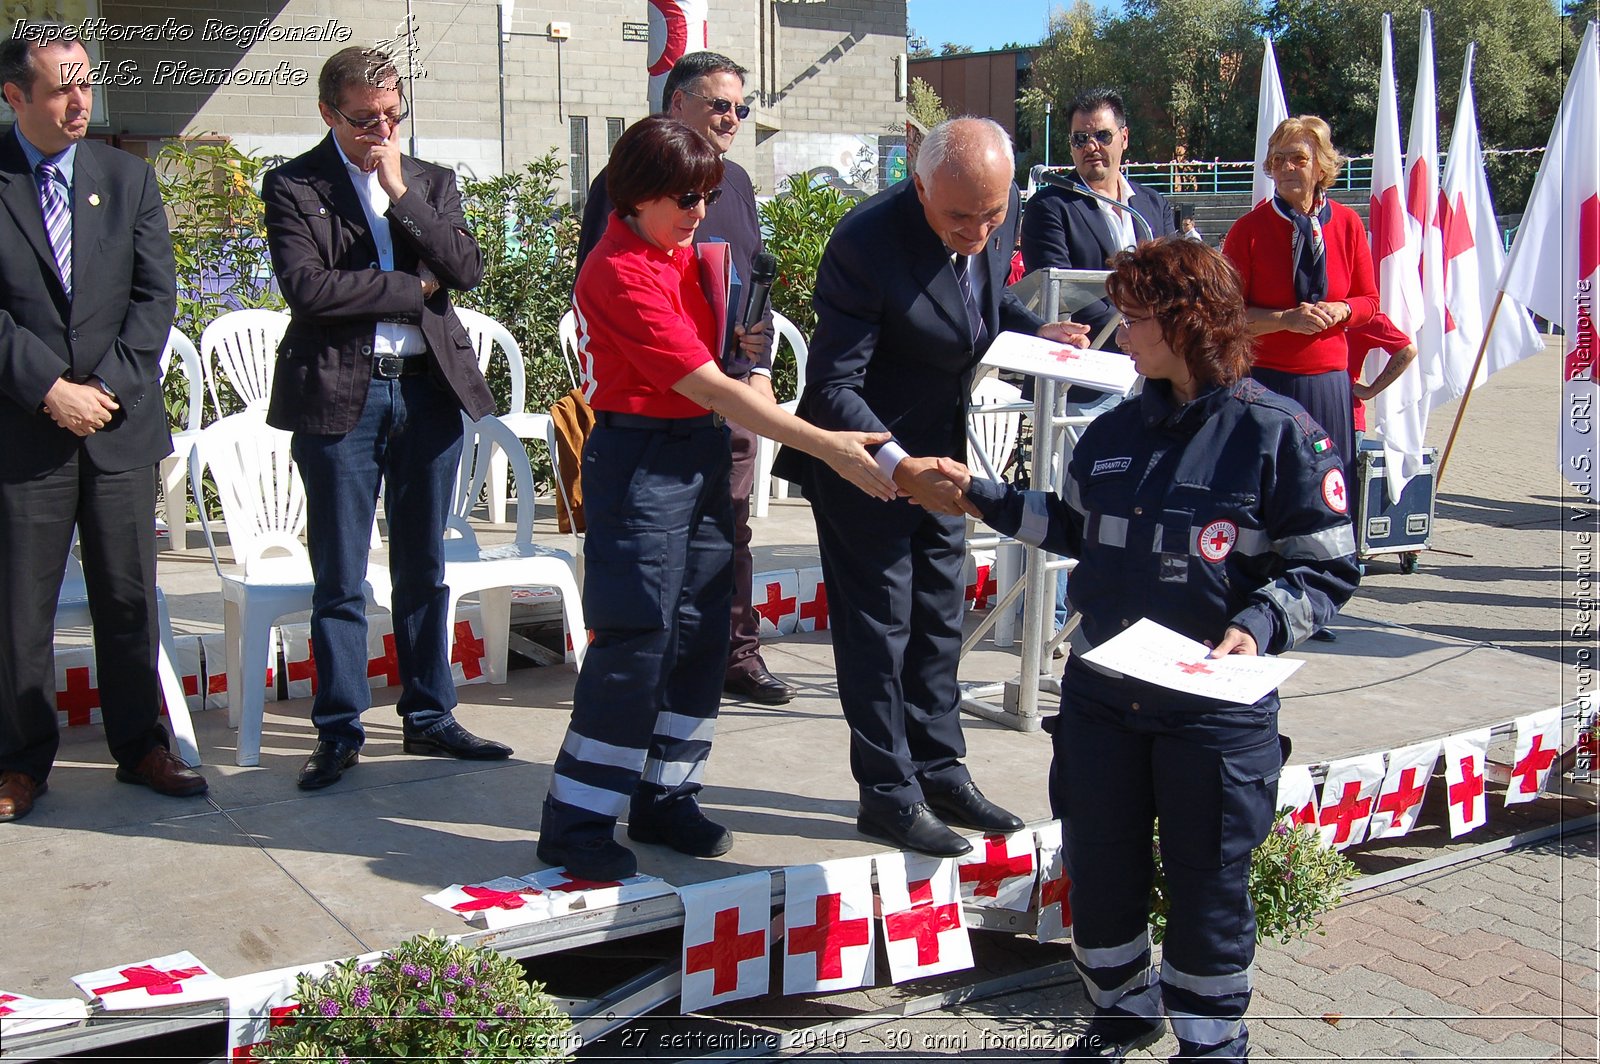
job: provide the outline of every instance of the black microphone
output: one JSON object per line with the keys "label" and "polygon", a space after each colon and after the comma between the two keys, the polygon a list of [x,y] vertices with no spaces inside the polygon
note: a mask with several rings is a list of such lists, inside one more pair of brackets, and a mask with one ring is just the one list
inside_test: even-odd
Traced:
{"label": "black microphone", "polygon": [[747,331],[764,318],[770,304],[770,291],[777,274],[777,262],[775,256],[766,252],[760,252],[754,256],[752,264],[750,292],[742,322],[743,326]]}
{"label": "black microphone", "polygon": [[1057,188],[1087,196],[1129,212],[1143,230],[1143,239],[1148,240],[1153,239],[1153,231],[1147,219],[1137,210],[1128,204],[1094,191],[1080,181],[1069,178],[1062,173],[1044,169],[1038,176],[1039,181]]}

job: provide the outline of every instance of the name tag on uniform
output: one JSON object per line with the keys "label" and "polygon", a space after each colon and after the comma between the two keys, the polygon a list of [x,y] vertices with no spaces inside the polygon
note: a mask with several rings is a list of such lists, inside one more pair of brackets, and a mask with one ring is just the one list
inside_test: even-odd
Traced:
{"label": "name tag on uniform", "polygon": [[1131,464],[1131,456],[1102,459],[1095,462],[1091,470],[1091,477],[1124,472],[1128,470]]}

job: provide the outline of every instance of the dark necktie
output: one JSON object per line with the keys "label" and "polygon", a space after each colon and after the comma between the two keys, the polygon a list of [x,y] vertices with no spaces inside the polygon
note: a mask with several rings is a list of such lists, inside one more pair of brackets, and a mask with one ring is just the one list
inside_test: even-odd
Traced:
{"label": "dark necktie", "polygon": [[962,296],[969,327],[970,338],[975,350],[979,344],[984,333],[985,326],[972,281],[969,256],[957,254],[954,259],[953,266]]}
{"label": "dark necktie", "polygon": [[49,162],[41,162],[37,169],[44,224],[58,267],[64,290],[69,300],[72,296],[72,217],[64,191],[64,182],[57,167]]}

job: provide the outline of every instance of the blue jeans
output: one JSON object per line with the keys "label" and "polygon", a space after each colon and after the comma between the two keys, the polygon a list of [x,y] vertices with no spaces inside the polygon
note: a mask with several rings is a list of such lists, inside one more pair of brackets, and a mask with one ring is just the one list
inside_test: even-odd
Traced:
{"label": "blue jeans", "polygon": [[311,716],[321,740],[361,745],[365,735],[359,717],[369,705],[367,627],[363,589],[379,483],[384,485],[393,591],[394,645],[403,689],[397,707],[409,734],[425,734],[451,724],[456,700],[446,633],[448,593],[444,580],[443,533],[451,505],[462,445],[462,416],[456,402],[425,374],[394,380],[372,379],[361,418],[350,432],[339,436],[296,433],[291,448],[306,488],[308,549],[315,582],[310,638],[318,683]]}

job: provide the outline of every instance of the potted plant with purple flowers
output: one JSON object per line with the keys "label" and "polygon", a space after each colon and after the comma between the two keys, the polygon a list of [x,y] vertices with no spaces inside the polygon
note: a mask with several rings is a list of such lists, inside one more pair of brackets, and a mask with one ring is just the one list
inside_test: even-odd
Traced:
{"label": "potted plant with purple flowers", "polygon": [[300,975],[297,991],[299,1009],[284,1023],[271,1029],[268,1041],[256,1049],[257,1059],[344,1062],[388,1059],[562,1061],[578,1046],[569,1020],[538,983],[528,982],[519,963],[488,949],[457,943],[429,934],[407,940],[375,962],[342,961],[319,979]]}

